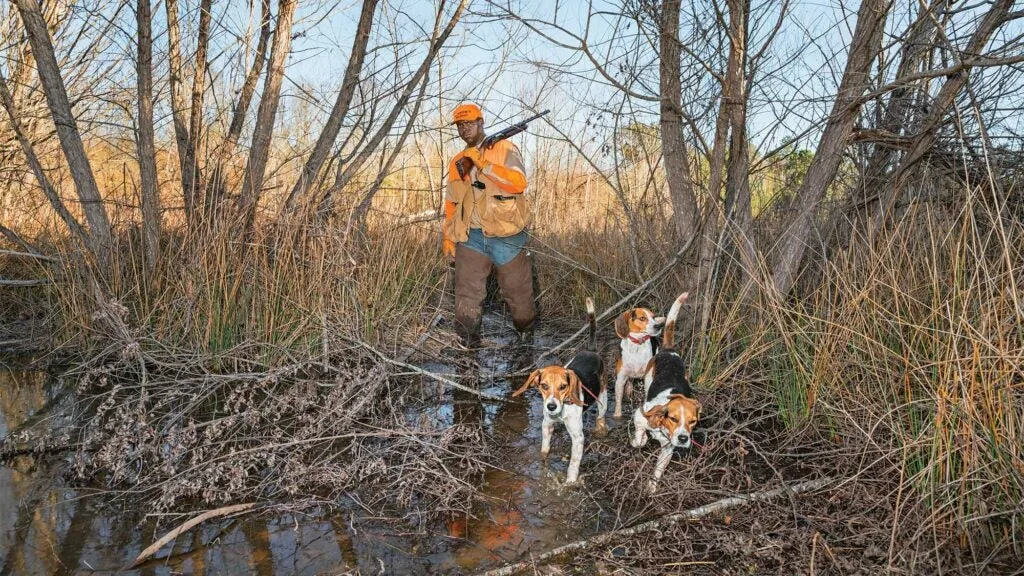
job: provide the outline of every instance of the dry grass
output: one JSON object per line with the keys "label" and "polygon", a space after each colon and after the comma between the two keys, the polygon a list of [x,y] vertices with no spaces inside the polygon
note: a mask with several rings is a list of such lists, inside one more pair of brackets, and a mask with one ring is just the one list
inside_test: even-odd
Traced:
{"label": "dry grass", "polygon": [[[446,271],[440,261],[437,222],[396,228],[391,215],[433,206],[420,196],[382,196],[365,238],[338,222],[321,228],[263,227],[244,245],[226,229],[201,237],[168,228],[156,277],[146,279],[136,232],[119,234],[118,264],[111,290],[116,303],[98,302],[89,282],[73,267],[49,269],[54,285],[40,292],[62,319],[60,339],[85,350],[79,370],[84,420],[77,471],[110,487],[151,499],[160,509],[258,498],[333,497],[359,486],[400,506],[413,502],[439,511],[461,508],[485,462],[487,440],[469,429],[431,430],[404,421],[397,377],[354,343],[363,342],[392,354],[412,342],[443,300]],[[741,276],[735,267],[726,268],[707,332],[693,336],[688,351],[696,386],[713,408],[709,434],[725,434],[715,452],[725,491],[738,489],[751,480],[729,474],[751,436],[766,461],[760,482],[818,473],[827,468],[858,480],[847,494],[824,505],[828,515],[876,527],[869,542],[883,553],[869,565],[891,564],[915,571],[941,560],[954,548],[970,555],[1019,554],[1024,488],[1024,388],[1021,290],[1022,222],[994,216],[971,193],[958,209],[922,206],[909,210],[890,233],[813,256],[794,294],[784,298],[763,289],[753,301],[739,298]],[[660,210],[664,199],[640,186],[628,191],[645,226],[631,233],[609,189],[563,177],[563,185],[587,195],[539,186],[532,249],[537,256],[545,323],[580,317],[584,295],[609,305],[662,265],[675,240]],[[685,270],[646,293],[641,303],[660,309],[678,293]],[[639,514],[667,513],[692,505],[683,491],[654,511],[627,494],[611,491],[611,501],[636,504]],[[820,555],[829,547],[804,528],[799,535]],[[655,558],[675,552],[646,541]],[[51,238],[42,244],[66,254],[66,244]],[[631,255],[627,233],[639,244],[638,260]],[[428,189],[423,181],[409,177],[407,186]]]}

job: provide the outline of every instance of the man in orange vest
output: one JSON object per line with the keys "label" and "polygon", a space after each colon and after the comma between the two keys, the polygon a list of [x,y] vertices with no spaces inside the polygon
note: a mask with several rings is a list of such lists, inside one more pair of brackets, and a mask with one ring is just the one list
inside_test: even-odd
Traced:
{"label": "man in orange vest", "polygon": [[525,193],[527,184],[522,157],[517,147],[508,140],[499,141],[488,149],[480,148],[485,136],[482,112],[476,104],[468,103],[455,108],[452,120],[467,147],[453,158],[449,166],[445,203],[443,253],[455,267],[455,325],[462,345],[469,348],[477,345],[488,276],[493,268],[521,342],[532,341],[536,312],[533,299],[532,267],[530,255],[524,250],[531,213]]}

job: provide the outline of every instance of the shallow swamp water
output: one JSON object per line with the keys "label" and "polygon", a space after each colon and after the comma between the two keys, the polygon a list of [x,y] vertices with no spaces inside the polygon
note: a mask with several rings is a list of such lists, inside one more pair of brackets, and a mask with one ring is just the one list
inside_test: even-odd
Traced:
{"label": "shallow swamp water", "polygon": [[[470,573],[529,556],[606,529],[612,520],[605,506],[584,489],[568,490],[563,485],[569,449],[568,436],[557,427],[551,456],[546,463],[539,457],[541,408],[530,393],[524,402],[492,403],[465,392],[446,390],[425,378],[419,383],[421,400],[405,412],[410,423],[429,421],[434,428],[457,422],[478,425],[500,451],[499,465],[485,472],[469,514],[430,523],[377,518],[354,497],[331,511],[246,516],[233,520],[210,521],[186,533],[135,570],[123,569],[158,536],[185,519],[178,517],[155,530],[156,519],[139,510],[113,508],[104,494],[74,488],[64,482],[59,471],[63,456],[42,457],[20,456],[0,467],[0,574],[128,574],[151,575],[194,574],[391,574]],[[43,421],[50,427],[59,427],[70,401],[58,379],[43,372],[0,366],[0,439]],[[494,396],[504,397],[521,384],[525,376],[509,376],[534,361],[512,345],[512,335],[502,318],[486,316],[483,336],[495,345],[459,362],[436,360],[420,362],[420,367],[473,385]],[[537,334],[536,354],[561,340],[552,334]],[[609,421],[612,433],[607,440],[588,437],[588,443],[610,442],[626,432],[615,429],[626,424]],[[587,415],[586,430],[593,430],[593,414]],[[588,448],[583,462],[598,456]]]}

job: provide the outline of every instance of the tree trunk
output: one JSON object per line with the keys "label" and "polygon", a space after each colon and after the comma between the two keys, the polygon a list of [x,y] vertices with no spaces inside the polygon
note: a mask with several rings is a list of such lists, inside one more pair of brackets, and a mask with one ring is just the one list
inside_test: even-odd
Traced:
{"label": "tree trunk", "polygon": [[181,73],[182,65],[181,61],[180,36],[177,7],[177,0],[165,0],[168,34],[168,52],[169,84],[171,95],[171,111],[174,129],[181,175],[183,199],[187,221],[192,222],[192,196],[188,185],[193,179],[189,158],[194,157],[194,152],[189,149],[191,143],[184,115],[188,105],[185,99],[182,86]]}
{"label": "tree trunk", "polygon": [[54,122],[57,133],[89,227],[89,236],[91,247],[98,260],[101,271],[108,272],[111,231],[110,223],[75,120],[56,58],[48,29],[36,0],[15,0],[31,44],[43,90]]}
{"label": "tree trunk", "polygon": [[683,128],[680,69],[681,63],[681,48],[678,36],[681,0],[667,0],[663,3],[660,26],[660,127],[667,185],[673,209],[673,222],[680,243],[685,244],[696,232],[698,219],[696,198],[694,193],[688,153]]}
{"label": "tree trunk", "polygon": [[207,60],[212,0],[200,0],[200,15],[193,77],[188,138],[184,164],[183,179],[186,217],[195,218],[198,214],[198,204],[197,191],[202,190],[201,181],[201,171],[198,165],[196,153],[200,140]]}
{"label": "tree trunk", "polygon": [[148,274],[147,281],[152,281],[159,251],[160,205],[155,154],[153,113],[152,74],[152,18],[150,0],[137,0],[137,71],[138,117],[137,149],[141,184],[142,226],[145,263]]}
{"label": "tree trunk", "polygon": [[8,115],[16,138],[32,171],[51,206],[68,228],[74,238],[80,241],[89,252],[94,248],[87,232],[68,210],[47,176],[22,125],[22,120],[15,105],[14,99],[7,82],[0,70],[0,101]]}
{"label": "tree trunk", "polygon": [[362,9],[347,67],[344,75],[342,84],[331,112],[310,156],[307,160],[299,177],[286,201],[284,211],[290,211],[298,199],[305,196],[328,156],[336,140],[342,124],[350,107],[361,72],[372,27],[374,12],[379,0],[363,0]]}
{"label": "tree trunk", "polygon": [[[374,135],[350,163],[342,170],[340,166],[335,182],[322,198],[318,211],[322,214],[330,211],[333,194],[337,194],[351,179],[372,155],[389,132],[400,113],[408,102],[415,89],[429,69],[433,59],[443,46],[458,22],[466,5],[467,0],[461,0],[451,18],[440,35],[433,39],[423,62],[409,81],[387,117]],[[438,13],[438,22],[435,22],[435,31],[443,9],[443,3]]]}
{"label": "tree trunk", "polygon": [[260,33],[253,61],[242,86],[238,101],[233,112],[227,135],[215,151],[212,162],[213,170],[208,176],[204,198],[206,215],[210,218],[223,199],[226,185],[223,179],[224,164],[233,152],[244,125],[245,118],[266,59],[266,49],[270,38],[271,6],[270,0],[261,0],[261,18]]}
{"label": "tree trunk", "polygon": [[727,81],[732,99],[727,110],[730,128],[730,144],[726,196],[726,221],[734,238],[747,276],[754,274],[756,269],[756,254],[752,236],[751,194],[749,184],[749,144],[746,131],[747,109],[747,82],[746,78],[747,48],[747,23],[750,11],[750,0],[728,0],[730,19],[730,63],[732,75]]}
{"label": "tree trunk", "polygon": [[793,285],[797,270],[802,260],[813,225],[813,216],[828,187],[834,179],[842,158],[842,153],[860,109],[857,100],[869,85],[871,65],[879,51],[888,5],[885,0],[864,0],[860,6],[846,65],[833,108],[817,147],[815,154],[796,196],[796,205],[799,211],[780,236],[777,262],[773,270],[772,281],[774,288],[781,294],[787,294]]}
{"label": "tree trunk", "polygon": [[291,30],[297,0],[279,0],[277,24],[273,42],[268,70],[258,111],[250,151],[239,202],[240,212],[244,220],[244,226],[247,233],[252,223],[260,196],[266,168],[284,73],[285,61],[290,48]]}
{"label": "tree trunk", "polygon": [[[966,68],[950,75],[931,104],[929,113],[922,122],[922,129],[882,193],[878,210],[873,219],[873,229],[879,229],[892,210],[900,194],[910,175],[910,169],[919,162],[934,145],[940,127],[948,109],[967,82],[970,68]],[[1010,10],[1013,6],[1015,0],[996,0],[971,37],[963,54],[968,58],[980,55],[995,31],[1005,22]]]}

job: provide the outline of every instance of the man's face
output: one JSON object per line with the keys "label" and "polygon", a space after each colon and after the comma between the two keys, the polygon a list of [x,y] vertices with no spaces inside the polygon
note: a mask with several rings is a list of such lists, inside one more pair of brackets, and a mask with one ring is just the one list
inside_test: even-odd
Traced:
{"label": "man's face", "polygon": [[483,134],[483,118],[470,121],[462,121],[456,123],[456,127],[461,138],[465,141],[467,145],[474,145],[478,143]]}

